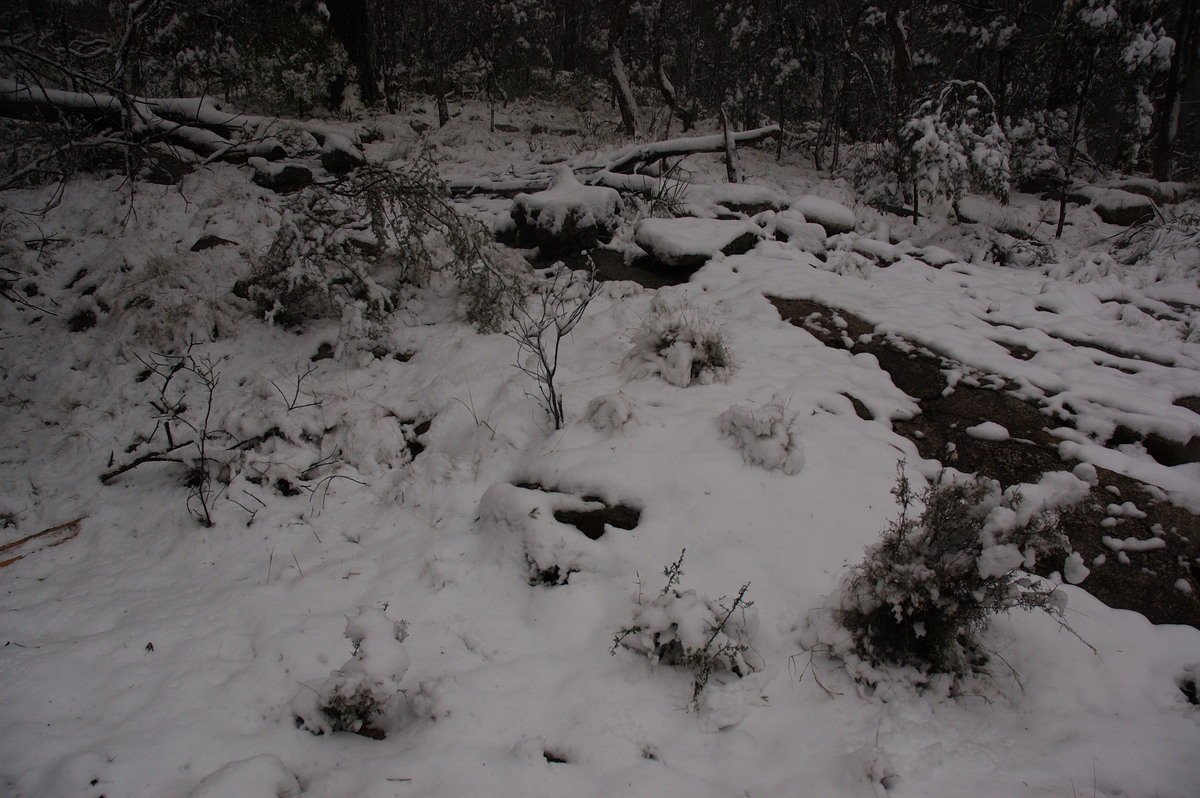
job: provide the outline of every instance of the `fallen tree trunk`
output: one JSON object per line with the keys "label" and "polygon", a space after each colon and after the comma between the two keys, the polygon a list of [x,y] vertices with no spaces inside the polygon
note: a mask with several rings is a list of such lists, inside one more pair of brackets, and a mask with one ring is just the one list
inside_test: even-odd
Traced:
{"label": "fallen tree trunk", "polygon": [[187,149],[207,160],[244,161],[247,157],[258,154],[259,144],[269,142],[273,148],[279,144],[273,139],[282,131],[301,131],[308,134],[327,150],[343,151],[354,160],[362,160],[361,145],[356,135],[348,135],[334,126],[311,120],[300,120],[254,115],[223,109],[207,98],[169,98],[123,97],[103,92],[69,91],[25,84],[9,79],[0,79],[0,117],[56,123],[66,118],[78,118],[119,131],[125,131],[139,141],[158,140]]}
{"label": "fallen tree trunk", "polygon": [[[719,133],[705,136],[681,138],[632,146],[616,153],[607,163],[594,165],[590,168],[599,168],[610,172],[627,174],[633,172],[636,167],[655,163],[666,158],[701,153],[722,152],[726,150],[727,143],[725,134]],[[771,125],[753,130],[731,133],[730,137],[735,144],[743,145],[756,143],[780,135],[781,131],[778,125]]]}

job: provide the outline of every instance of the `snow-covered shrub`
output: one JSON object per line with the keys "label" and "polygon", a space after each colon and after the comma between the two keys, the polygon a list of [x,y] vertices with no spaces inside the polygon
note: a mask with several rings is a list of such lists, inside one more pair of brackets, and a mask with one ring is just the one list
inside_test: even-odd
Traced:
{"label": "snow-covered shrub", "polygon": [[354,332],[378,331],[380,322],[396,307],[399,285],[406,283],[424,284],[440,274],[455,282],[467,300],[467,318],[482,329],[495,331],[501,325],[517,286],[516,280],[496,265],[484,228],[459,215],[451,205],[431,161],[420,156],[408,164],[370,165],[356,170],[336,182],[311,186],[296,194],[284,212],[273,243],[246,280],[236,284],[234,292],[252,301],[268,321],[285,326],[297,326],[312,318],[336,318]]}
{"label": "snow-covered shrub", "polygon": [[641,421],[641,415],[635,402],[623,393],[605,395],[591,399],[585,411],[585,418],[597,432],[611,432],[622,430],[628,423],[637,423]]}
{"label": "snow-covered shrub", "polygon": [[632,348],[627,360],[634,373],[658,375],[671,384],[680,387],[726,380],[733,369],[732,357],[721,329],[713,319],[690,304],[685,298],[659,293],[651,302],[650,313],[643,323],[632,335]]}
{"label": "snow-covered shrub", "polygon": [[870,670],[882,666],[910,666],[923,674],[939,673],[964,674],[983,659],[978,639],[989,617],[1016,608],[1039,609],[1060,617],[1065,606],[1064,594],[1027,576],[1024,569],[1032,568],[1038,555],[1066,547],[1056,516],[1048,512],[1018,514],[1019,495],[1011,492],[1002,495],[996,482],[980,478],[951,477],[947,471],[917,496],[902,468],[893,493],[900,507],[899,518],[891,522],[879,542],[867,548],[866,558],[847,573],[832,604],[833,617],[850,635],[827,642],[859,678],[871,681]]}
{"label": "snow-covered shrub", "polygon": [[788,475],[799,473],[804,463],[803,446],[793,427],[798,414],[788,410],[780,399],[776,398],[759,408],[736,405],[721,414],[718,420],[722,434],[732,438],[747,463],[760,466],[769,470],[779,470]]}
{"label": "snow-covered shrub", "polygon": [[347,616],[345,635],[353,644],[353,654],[342,667],[332,672],[314,693],[305,689],[292,704],[298,724],[315,734],[343,731],[381,737],[383,732],[372,725],[388,711],[395,697],[402,693],[399,684],[409,667],[409,657],[403,643],[407,636],[407,624],[403,621],[393,621],[387,617],[385,609],[363,605],[353,616]]}
{"label": "snow-covered shrub", "polygon": [[1020,268],[1038,268],[1052,261],[1055,257],[1054,250],[1048,245],[1031,238],[1020,238],[997,231],[992,237],[991,257],[999,265]]}
{"label": "snow-covered shrub", "polygon": [[657,596],[647,602],[640,599],[632,624],[623,628],[615,635],[610,654],[622,647],[644,654],[652,663],[689,668],[693,675],[692,708],[699,709],[702,696],[709,681],[714,675],[730,675],[740,678],[760,669],[763,663],[752,650],[751,641],[758,628],[758,618],[752,602],[744,599],[750,583],[742,586],[732,602],[723,597],[715,600],[691,590],[679,590],[685,549],[677,560],[662,571],[668,582]]}

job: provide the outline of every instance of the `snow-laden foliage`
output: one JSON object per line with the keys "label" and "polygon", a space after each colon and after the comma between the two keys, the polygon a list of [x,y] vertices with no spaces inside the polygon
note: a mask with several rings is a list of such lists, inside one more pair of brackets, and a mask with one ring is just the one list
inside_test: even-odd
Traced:
{"label": "snow-laden foliage", "polygon": [[791,411],[778,397],[759,407],[736,405],[721,414],[718,420],[723,435],[731,437],[747,463],[791,475],[799,473],[804,463],[803,446],[794,428],[797,414]]}
{"label": "snow-laden foliage", "polygon": [[685,549],[676,561],[662,570],[668,582],[656,597],[646,602],[640,597],[632,624],[621,629],[614,638],[612,653],[620,646],[644,654],[652,663],[689,668],[693,675],[692,707],[699,710],[705,689],[713,675],[731,675],[740,678],[762,668],[763,664],[752,648],[752,640],[758,628],[757,612],[745,597],[749,584],[743,585],[733,599],[724,598],[712,599],[693,590],[679,590]]}
{"label": "snow-laden foliage", "polygon": [[1006,201],[1008,197],[1010,173],[1010,144],[995,114],[995,102],[988,88],[980,82],[952,80],[944,84],[931,96],[921,102],[900,132],[902,172],[907,175],[916,194],[928,200],[944,197],[956,201],[972,186]]}
{"label": "snow-laden foliage", "polygon": [[[172,15],[146,32],[146,62],[142,70],[149,95],[188,96],[210,95],[267,113],[305,114],[328,103],[331,83],[349,68],[347,54],[313,4],[273,0],[206,0],[172,10]],[[270,18],[271,25],[256,24],[261,20]]]}
{"label": "snow-laden foliage", "polygon": [[727,380],[733,369],[732,356],[720,327],[712,317],[696,308],[686,298],[659,292],[651,302],[649,315],[632,335],[632,348],[627,359],[628,367],[637,375],[656,375],[673,385],[681,387]]}
{"label": "snow-laden foliage", "polygon": [[426,284],[438,275],[451,279],[463,292],[467,318],[483,330],[497,330],[505,317],[517,283],[498,266],[481,227],[456,212],[429,159],[418,158],[409,163],[363,166],[336,183],[317,185],[300,191],[284,210],[274,241],[249,278],[234,290],[252,301],[267,320],[290,328],[313,318],[340,318],[347,337],[377,335],[381,321],[397,307],[399,287],[405,283]]}
{"label": "snow-laden foliage", "polygon": [[845,575],[832,605],[834,618],[850,636],[827,642],[859,677],[871,682],[878,677],[877,667],[908,666],[922,673],[965,674],[986,659],[978,638],[991,616],[1014,609],[1039,609],[1060,617],[1065,606],[1064,594],[1026,574],[1039,556],[1066,546],[1055,515],[1049,512],[1019,513],[1020,496],[1013,492],[1003,494],[991,479],[956,477],[945,471],[918,496],[902,469],[893,493],[900,508],[899,517],[890,523],[881,540],[868,548],[864,560]]}

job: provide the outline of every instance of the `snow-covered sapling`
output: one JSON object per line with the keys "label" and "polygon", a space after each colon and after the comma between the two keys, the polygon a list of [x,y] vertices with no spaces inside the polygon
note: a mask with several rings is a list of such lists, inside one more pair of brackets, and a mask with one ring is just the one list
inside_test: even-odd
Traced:
{"label": "snow-covered sapling", "polygon": [[919,201],[921,197],[934,200],[943,196],[953,201],[959,199],[971,184],[1007,202],[1010,176],[1009,158],[1011,147],[996,114],[996,104],[987,86],[977,81],[950,80],[943,84],[920,104],[900,133],[899,173],[911,187],[914,223],[919,219]]}
{"label": "snow-covered sapling", "polygon": [[347,731],[382,739],[383,730],[375,728],[374,722],[388,711],[397,695],[402,695],[400,682],[409,668],[409,657],[403,643],[407,636],[407,624],[403,621],[391,621],[383,608],[363,606],[352,616],[347,616],[345,635],[353,644],[353,654],[344,665],[330,674],[314,695],[307,691],[301,693],[293,704],[298,723],[315,734],[340,731]]}
{"label": "snow-covered sapling", "polygon": [[722,331],[714,320],[693,306],[686,298],[659,293],[651,302],[649,315],[632,336],[632,348],[626,361],[635,373],[657,375],[672,385],[687,387],[693,384],[707,384],[728,379],[734,367],[732,356]]}
{"label": "snow-covered sapling", "polygon": [[715,600],[691,590],[679,590],[685,548],[678,559],[662,571],[668,582],[655,598],[646,603],[639,596],[639,605],[632,624],[621,629],[615,636],[610,653],[615,654],[619,646],[647,655],[652,663],[689,668],[693,675],[692,708],[699,709],[701,698],[711,677],[717,674],[727,674],[741,678],[760,669],[763,664],[751,648],[751,640],[758,628],[758,618],[752,602],[745,598],[750,583],[743,585],[731,602],[724,597]]}
{"label": "snow-covered sapling", "polygon": [[[185,465],[184,484],[189,490],[187,509],[206,526],[213,527],[212,509],[215,496],[214,480],[218,464],[209,445],[215,440],[228,437],[227,433],[213,428],[213,406],[220,375],[212,358],[193,354],[194,342],[180,355],[157,353],[139,359],[145,368],[139,378],[142,383],[156,378],[155,394],[147,401],[153,413],[154,426],[150,433],[137,438],[126,450],[138,455],[120,467],[110,461],[110,469],[100,476],[105,483],[143,464],[153,462],[171,462]],[[191,405],[193,392],[200,392],[202,399],[197,405]]]}
{"label": "snow-covered sapling", "polygon": [[978,638],[990,617],[1016,608],[1042,610],[1061,619],[1066,597],[1052,585],[1042,583],[1027,574],[1038,556],[1067,546],[1055,515],[1047,511],[1019,513],[1020,495],[1011,491],[1003,494],[993,480],[943,473],[918,496],[901,466],[894,494],[901,512],[882,534],[882,540],[868,548],[865,559],[846,574],[832,605],[834,617],[851,635],[831,644],[834,655],[873,666],[910,666],[922,673],[964,674],[985,659]]}
{"label": "snow-covered sapling", "polygon": [[577,325],[599,288],[594,267],[586,273],[559,268],[548,283],[534,286],[531,296],[518,298],[512,306],[512,324],[506,334],[518,344],[517,368],[537,381],[540,402],[552,420],[555,429],[562,429],[565,420],[562,396],[555,381],[562,341]]}

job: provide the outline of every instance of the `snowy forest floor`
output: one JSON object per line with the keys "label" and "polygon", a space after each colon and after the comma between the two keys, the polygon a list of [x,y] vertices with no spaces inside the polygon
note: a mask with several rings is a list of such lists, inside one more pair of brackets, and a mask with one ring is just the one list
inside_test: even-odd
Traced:
{"label": "snowy forest floor", "polygon": [[[48,201],[51,188],[4,194],[4,258],[30,305],[0,302],[0,708],[0,793],[27,798],[178,796],[764,796],[1192,796],[1199,781],[1200,711],[1194,701],[1200,670],[1200,456],[1200,242],[1162,232],[1131,259],[1125,232],[1074,206],[1063,239],[1053,240],[1051,202],[1018,194],[1005,214],[1051,248],[1040,265],[997,265],[993,228],[949,222],[945,207],[916,223],[863,206],[846,182],[815,173],[797,155],[745,149],[746,182],[789,199],[816,195],[854,210],[854,230],[815,244],[765,238],[746,254],[714,257],[677,285],[607,280],[563,345],[559,374],[567,425],[552,430],[509,337],[475,333],[444,286],[412,291],[379,338],[355,344],[335,319],[290,332],[266,325],[231,289],[269,245],[285,199],[250,182],[245,167],[211,165],[172,187],[140,185],[133,203],[120,177],[77,179],[44,217],[18,214]],[[872,690],[853,681],[840,662],[802,644],[811,618],[898,511],[890,494],[901,460],[914,480],[934,479],[942,465],[1019,485],[1023,502],[1061,509],[1075,555],[1037,562],[1036,572],[1063,585],[1071,634],[1042,612],[1000,616],[984,634],[991,661],[974,675],[915,691],[902,682]],[[694,706],[692,674],[613,643],[668,580],[662,573],[684,552],[680,588],[728,604],[745,583],[754,673],[716,674]],[[428,140],[448,176],[514,173],[621,144],[596,117],[558,108],[512,106],[501,121],[513,131],[488,133],[487,109],[469,106]],[[384,739],[339,732],[317,736],[297,723],[331,674],[355,658],[346,630],[404,620],[403,652],[390,661],[401,691],[374,725]],[[198,523],[181,464],[149,461],[101,483],[159,428],[165,399],[184,399],[176,414],[240,442],[206,527]],[[733,362],[725,377],[678,388],[635,350],[639,334],[668,308],[683,309],[698,325],[719,330]],[[792,423],[792,467],[767,471],[721,427],[727,410],[775,404]],[[432,107],[383,121],[371,157],[396,158],[418,147],[409,119],[435,117]],[[195,370],[211,377],[180,396],[149,368],[189,345]],[[628,510],[593,541],[569,522],[604,506]],[[724,180],[720,156],[694,155],[684,162],[696,186]],[[475,197],[461,207],[489,223],[507,219],[511,199]],[[628,216],[608,246],[623,263],[638,254]]]}

